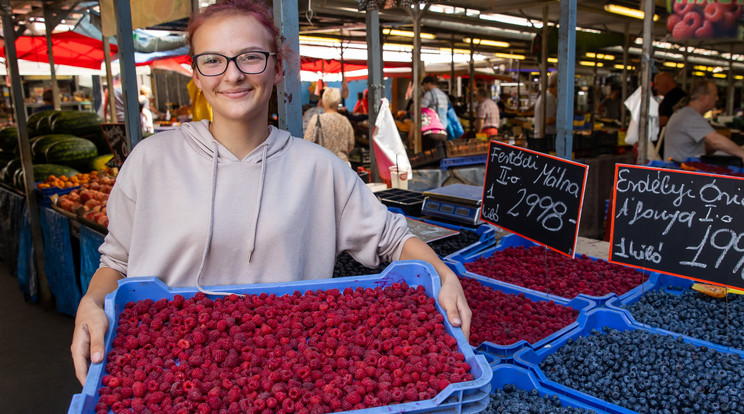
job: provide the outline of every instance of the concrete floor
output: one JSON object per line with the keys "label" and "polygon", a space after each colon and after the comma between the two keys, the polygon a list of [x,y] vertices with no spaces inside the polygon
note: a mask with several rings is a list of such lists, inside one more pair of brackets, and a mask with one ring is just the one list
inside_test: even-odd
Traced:
{"label": "concrete floor", "polygon": [[74,323],[73,318],[62,314],[53,309],[47,310],[35,303],[25,302],[15,278],[9,275],[5,263],[0,263],[0,413],[66,413],[73,395],[81,392],[82,388],[75,377],[70,352],[70,346]]}

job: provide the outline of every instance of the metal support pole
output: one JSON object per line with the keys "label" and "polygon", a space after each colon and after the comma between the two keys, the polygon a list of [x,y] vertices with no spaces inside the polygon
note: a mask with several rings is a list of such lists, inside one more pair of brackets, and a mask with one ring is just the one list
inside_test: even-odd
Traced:
{"label": "metal support pole", "polygon": [[641,61],[642,66],[641,81],[641,100],[638,142],[638,165],[645,165],[648,160],[647,155],[647,147],[649,143],[649,119],[648,115],[649,105],[649,101],[651,97],[651,77],[653,62],[653,18],[655,5],[653,0],[644,0],[643,42]]}
{"label": "metal support pole", "polygon": [[53,104],[55,110],[60,110],[61,106],[60,93],[56,75],[56,70],[54,62],[52,39],[52,33],[57,24],[58,19],[53,16],[53,10],[51,10],[51,3],[45,2],[42,4],[45,24],[47,51],[49,62],[53,96]]}
{"label": "metal support pole", "polygon": [[134,46],[131,16],[131,5],[129,0],[113,0],[117,18],[117,37],[122,88],[122,96],[125,108],[125,128],[131,150],[142,139],[142,130],[141,126],[137,83],[134,56]]}
{"label": "metal support pole", "polygon": [[455,42],[454,35],[452,35],[451,44],[451,60],[450,73],[449,92],[451,96],[455,97],[456,93],[454,92],[455,86]]}
{"label": "metal support pole", "polygon": [[277,87],[279,128],[287,130],[295,137],[303,137],[302,122],[302,111],[300,95],[300,79],[299,28],[298,5],[296,1],[280,0],[273,0],[274,20],[280,23],[280,31],[285,42],[290,49],[284,64],[284,72],[281,80]]}
{"label": "metal support pole", "polygon": [[[544,137],[546,124],[545,125],[546,117],[546,105],[548,77],[548,34],[549,30],[548,26],[549,22],[549,6],[545,6],[543,9],[543,23],[541,45],[541,56],[542,68],[540,76],[540,99],[542,104],[541,107],[541,122],[540,129]],[[519,111],[519,105],[517,105],[517,111]]]}
{"label": "metal support pole", "polygon": [[103,37],[104,61],[106,70],[106,74],[108,94],[108,108],[109,118],[105,121],[112,122],[116,122],[117,119],[116,114],[116,108],[114,92],[113,79],[111,67],[110,46],[110,42],[108,37],[104,36]]}
{"label": "metal support pole", "polygon": [[683,66],[682,89],[686,91],[688,90],[688,59],[689,51],[688,53],[688,48],[685,44],[683,52]]}
{"label": "metal support pole", "polygon": [[[12,11],[9,0],[0,0],[0,5],[2,16],[2,22],[9,73],[11,81],[11,95],[15,110],[18,134],[19,149],[24,178],[25,198],[29,214],[34,258],[38,280],[38,291],[40,301],[44,307],[48,308],[52,307],[52,297],[45,270],[43,239],[40,221],[39,207],[34,189],[34,182],[31,149],[28,135],[23,94],[18,66],[14,27],[12,16]],[[36,293],[32,282],[31,283],[31,294]]]}
{"label": "metal support pole", "polygon": [[568,159],[572,159],[574,86],[575,60],[575,44],[577,0],[562,0],[560,4],[559,31],[558,56],[558,96],[556,116],[556,129],[557,133],[555,146],[557,156]]}
{"label": "metal support pole", "polygon": [[382,96],[384,95],[384,88],[382,76],[382,57],[381,38],[379,18],[379,10],[366,10],[367,44],[368,70],[369,136],[369,144],[371,179],[372,182],[380,182],[380,177],[374,154],[374,149],[373,136],[377,115],[380,109]]}
{"label": "metal support pole", "polygon": [[413,112],[412,116],[413,122],[413,136],[409,131],[409,136],[414,137],[414,153],[422,152],[421,115],[421,98],[420,86],[421,82],[420,78],[421,66],[420,68],[421,57],[420,22],[421,14],[417,7],[413,11],[409,8],[406,9],[413,20],[413,52],[412,50],[413,68],[412,78],[413,86],[412,90],[413,96]]}
{"label": "metal support pole", "polygon": [[727,77],[727,86],[728,92],[727,97],[726,114],[731,116],[735,115],[734,111],[735,105],[734,107],[735,92],[734,79],[733,58],[734,52],[733,45],[731,45],[729,61],[729,69]]}
{"label": "metal support pole", "polygon": [[627,112],[625,109],[624,103],[628,96],[628,71],[627,69],[629,61],[630,36],[629,33],[629,23],[625,23],[625,43],[623,49],[623,63],[622,76],[621,89],[622,87],[621,96],[621,127],[626,127],[627,123]]}
{"label": "metal support pole", "polygon": [[470,136],[475,137],[475,128],[474,97],[475,79],[474,56],[474,42],[470,41],[470,46],[469,74],[468,100],[469,116],[469,124]]}

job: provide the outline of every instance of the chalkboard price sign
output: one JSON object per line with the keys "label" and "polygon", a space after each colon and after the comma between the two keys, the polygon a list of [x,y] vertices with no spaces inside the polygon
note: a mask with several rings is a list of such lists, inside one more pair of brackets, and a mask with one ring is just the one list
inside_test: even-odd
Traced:
{"label": "chalkboard price sign", "polygon": [[744,288],[744,179],[735,177],[631,165],[618,164],[616,168],[610,254],[610,261],[737,288]]}
{"label": "chalkboard price sign", "polygon": [[126,127],[124,123],[102,123],[101,126],[104,136],[115,159],[119,165],[123,164],[130,151],[129,144],[126,134]]}
{"label": "chalkboard price sign", "polygon": [[481,217],[485,221],[498,226],[570,256],[574,254],[588,166],[575,162],[491,140],[487,162]]}

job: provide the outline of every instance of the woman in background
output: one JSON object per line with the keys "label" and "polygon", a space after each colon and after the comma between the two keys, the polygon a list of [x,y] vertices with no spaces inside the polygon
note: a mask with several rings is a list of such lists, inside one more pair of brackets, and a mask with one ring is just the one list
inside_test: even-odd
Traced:
{"label": "woman in background", "polygon": [[304,139],[321,145],[329,150],[348,163],[349,161],[349,153],[354,147],[354,130],[349,120],[344,116],[338,113],[338,107],[341,100],[341,96],[338,88],[325,88],[321,99],[324,110],[324,113],[313,116],[310,120],[304,134]]}

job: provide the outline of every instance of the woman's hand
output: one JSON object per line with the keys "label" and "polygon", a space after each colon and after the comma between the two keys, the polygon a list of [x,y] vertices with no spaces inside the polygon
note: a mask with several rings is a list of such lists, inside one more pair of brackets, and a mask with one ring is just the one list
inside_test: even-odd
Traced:
{"label": "woman's hand", "polygon": [[466,340],[469,340],[472,312],[467,303],[463,289],[456,275],[450,271],[450,275],[444,279],[439,295],[439,303],[447,314],[447,318],[452,325],[456,327],[461,327],[462,331],[465,336]]}
{"label": "woman's hand", "polygon": [[84,296],[80,303],[76,315],[75,325],[71,349],[75,370],[75,374],[81,385],[85,385],[85,383],[90,363],[101,363],[104,359],[104,340],[108,327],[108,320],[106,315],[104,309],[87,296]]}
{"label": "woman's hand", "polygon": [[123,278],[121,274],[111,268],[101,267],[94,274],[89,285],[88,290],[81,300],[77,310],[71,350],[76,376],[81,384],[84,386],[90,363],[102,363],[105,359],[105,335],[108,329],[109,322],[104,310],[104,302],[106,295],[117,288],[119,280]]}

